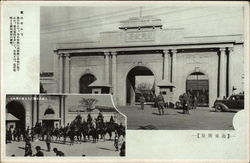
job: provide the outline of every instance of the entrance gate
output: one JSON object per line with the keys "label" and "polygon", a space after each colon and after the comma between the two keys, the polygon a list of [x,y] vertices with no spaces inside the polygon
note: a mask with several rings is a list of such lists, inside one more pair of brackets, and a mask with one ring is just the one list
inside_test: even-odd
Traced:
{"label": "entrance gate", "polygon": [[133,105],[139,102],[140,96],[143,95],[147,103],[149,103],[154,102],[155,86],[155,80],[154,75],[151,70],[143,66],[137,66],[132,69],[129,72],[126,79],[126,101],[127,105]]}
{"label": "entrance gate", "polygon": [[207,75],[203,74],[205,73],[198,72],[194,72],[189,75],[186,81],[186,91],[191,93],[193,99],[193,101],[195,97],[197,100],[197,106],[202,106],[206,107],[209,106],[209,81]]}
{"label": "entrance gate", "polygon": [[7,108],[7,112],[13,115],[17,118],[19,119],[18,123],[16,123],[16,128],[22,129],[21,130],[23,133],[25,130],[25,109],[23,105],[24,104],[19,103],[21,102],[16,101],[12,101],[8,103],[6,107]]}

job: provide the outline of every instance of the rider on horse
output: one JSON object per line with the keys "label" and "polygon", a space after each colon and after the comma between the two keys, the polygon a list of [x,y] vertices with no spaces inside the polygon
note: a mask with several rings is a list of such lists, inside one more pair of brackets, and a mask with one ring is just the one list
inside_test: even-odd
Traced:
{"label": "rider on horse", "polygon": [[88,114],[87,117],[87,123],[91,124],[92,122],[92,118],[90,114]]}
{"label": "rider on horse", "polygon": [[99,112],[97,119],[98,124],[99,123],[103,123],[104,122],[104,118],[101,112]]}
{"label": "rider on horse", "polygon": [[110,123],[114,123],[114,120],[112,114],[110,118]]}

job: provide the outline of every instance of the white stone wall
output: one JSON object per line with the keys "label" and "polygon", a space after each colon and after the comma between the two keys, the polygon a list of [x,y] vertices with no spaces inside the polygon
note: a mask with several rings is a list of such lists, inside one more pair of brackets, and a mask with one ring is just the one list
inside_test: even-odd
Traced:
{"label": "white stone wall", "polygon": [[51,96],[45,95],[47,96],[42,96],[40,97],[45,97],[46,100],[40,100],[39,103],[39,122],[41,122],[45,112],[48,109],[49,105],[50,105],[52,109],[53,109],[55,113],[54,117],[57,118],[59,118],[59,105],[60,107],[59,102],[60,102],[59,99],[61,97],[57,96]]}
{"label": "white stone wall", "polygon": [[232,89],[233,86],[238,89],[234,92],[237,93],[244,91],[244,64],[246,64],[246,61],[244,59],[244,55],[248,55],[244,53],[243,45],[235,45],[233,49],[232,55],[231,53],[230,56],[230,63],[229,65],[232,71],[231,72],[229,75],[229,80],[232,81],[228,83],[231,83],[228,88]]}
{"label": "white stone wall", "polygon": [[104,79],[104,73],[105,75],[104,68],[104,56],[83,56],[81,57],[72,57],[70,61],[70,93],[79,93],[79,81],[82,76],[87,73],[90,73],[96,77],[97,79],[102,80]]}

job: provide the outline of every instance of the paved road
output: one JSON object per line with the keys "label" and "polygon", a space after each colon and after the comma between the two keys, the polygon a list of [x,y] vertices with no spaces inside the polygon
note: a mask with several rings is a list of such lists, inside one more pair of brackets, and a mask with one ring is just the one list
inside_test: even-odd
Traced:
{"label": "paved road", "polygon": [[148,128],[174,130],[228,130],[233,129],[232,120],[235,113],[229,112],[215,112],[210,108],[198,108],[194,110],[191,110],[189,115],[185,114],[182,114],[182,110],[169,109],[165,109],[165,115],[162,116],[158,115],[158,109],[150,106],[149,105],[145,106],[145,110],[139,110],[140,106],[128,106],[118,107],[119,110],[127,116],[127,121],[128,129],[137,129]]}
{"label": "paved road", "polygon": [[[42,153],[43,152],[45,156],[55,156],[55,152],[54,154],[53,149],[55,147],[64,152],[65,156],[80,156],[80,157],[84,154],[87,156],[115,156],[120,157],[119,155],[119,151],[116,151],[115,147],[114,146],[114,141],[105,141],[101,140],[97,143],[88,142],[71,145],[68,145],[56,143],[51,143],[51,151],[49,152],[47,151],[47,147],[45,142],[44,141],[40,141],[36,140],[38,141],[31,142],[32,146],[32,151],[34,155],[36,151],[35,148],[38,144],[42,149]],[[6,144],[6,155],[8,156],[12,156],[10,155],[15,154],[15,156],[24,156],[24,150],[25,142],[20,142],[12,141],[12,143],[10,143]]]}

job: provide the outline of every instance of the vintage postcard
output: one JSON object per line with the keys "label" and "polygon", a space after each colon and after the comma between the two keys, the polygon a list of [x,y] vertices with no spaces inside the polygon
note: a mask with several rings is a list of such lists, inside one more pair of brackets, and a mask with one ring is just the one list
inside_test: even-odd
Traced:
{"label": "vintage postcard", "polygon": [[163,2],[159,1],[135,2],[97,2],[55,2],[5,2],[1,4],[2,17],[1,34],[1,88],[1,162],[44,162],[44,159],[50,161],[77,162],[134,162],[143,161],[147,162],[190,161],[225,162],[229,161],[248,162],[249,158],[249,2]]}

